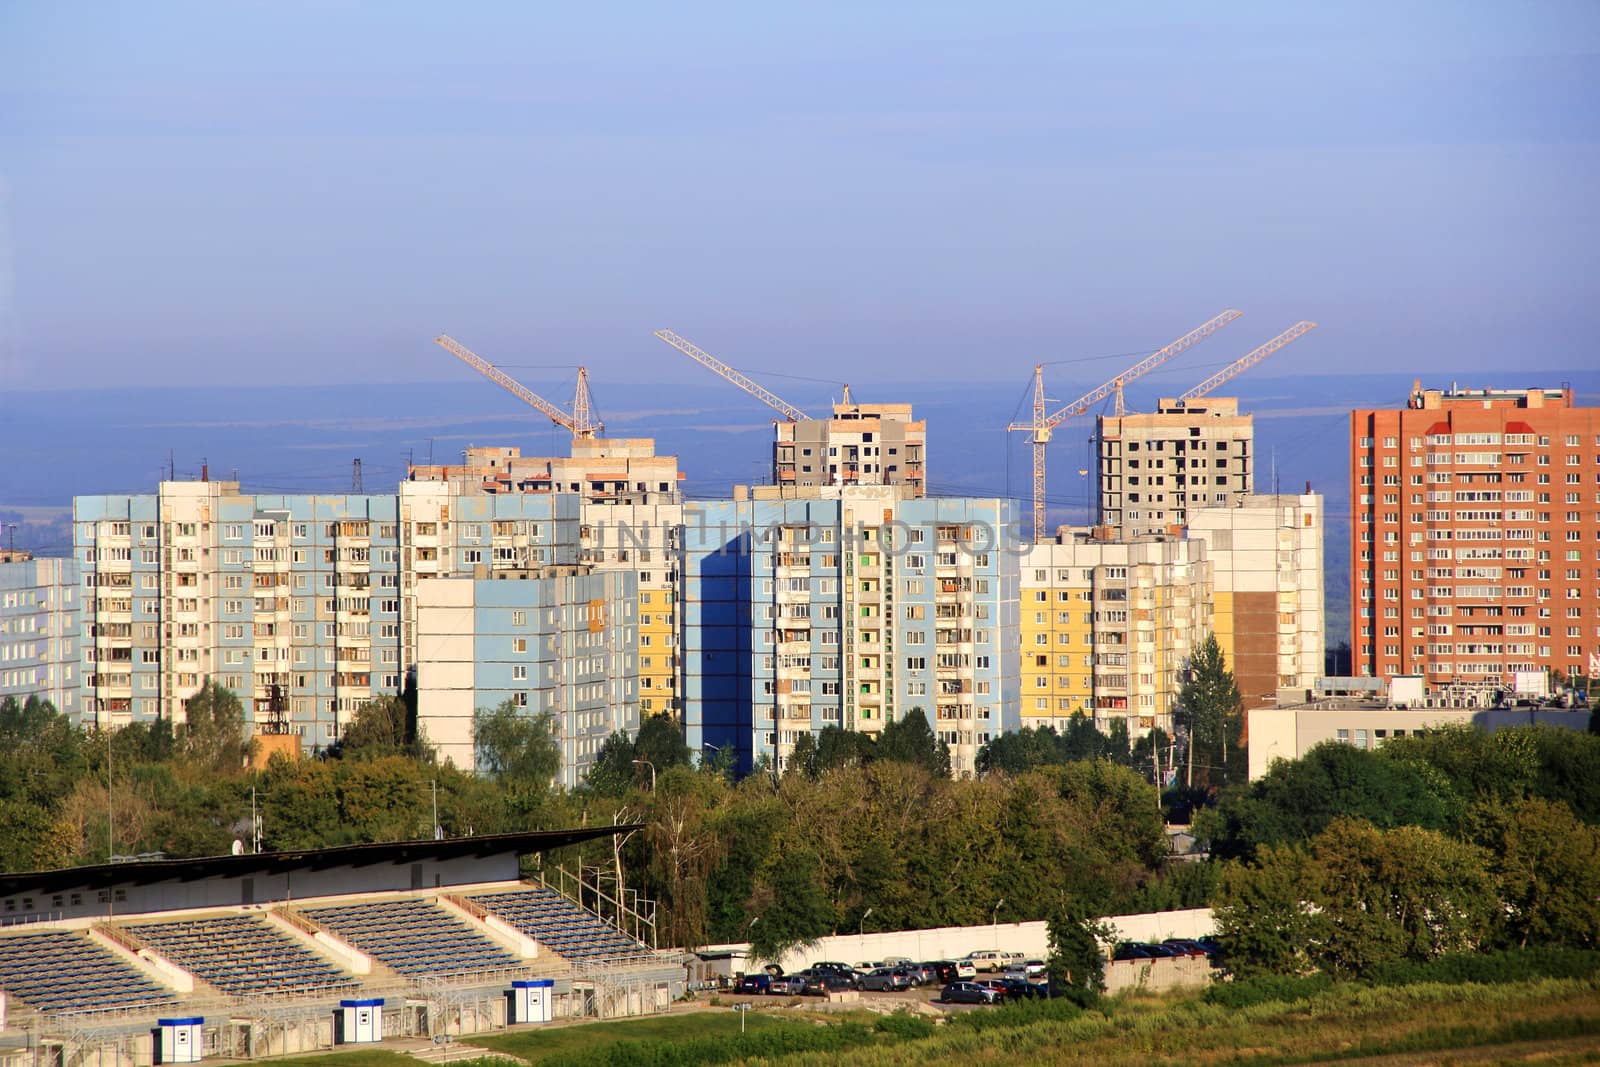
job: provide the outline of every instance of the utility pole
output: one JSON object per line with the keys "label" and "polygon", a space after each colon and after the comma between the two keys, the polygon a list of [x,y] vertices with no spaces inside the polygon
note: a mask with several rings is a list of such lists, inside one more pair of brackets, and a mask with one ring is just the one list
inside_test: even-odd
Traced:
{"label": "utility pole", "polygon": [[437,795],[437,779],[431,780],[432,790],[432,810],[434,831],[433,836],[435,840],[442,840],[443,836],[442,827],[439,822]]}

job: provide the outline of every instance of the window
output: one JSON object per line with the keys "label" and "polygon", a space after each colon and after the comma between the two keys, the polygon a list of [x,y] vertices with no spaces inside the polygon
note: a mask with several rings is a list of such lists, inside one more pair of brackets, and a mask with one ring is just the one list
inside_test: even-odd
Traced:
{"label": "window", "polygon": [[518,637],[512,639],[512,652],[515,654],[526,654],[527,650],[527,639]]}

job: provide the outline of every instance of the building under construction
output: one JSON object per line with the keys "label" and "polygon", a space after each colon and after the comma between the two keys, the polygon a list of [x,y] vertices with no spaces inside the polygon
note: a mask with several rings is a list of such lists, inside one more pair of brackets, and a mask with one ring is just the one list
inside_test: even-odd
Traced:
{"label": "building under construction", "polygon": [[1185,403],[1163,398],[1153,413],[1100,416],[1097,421],[1099,469],[1098,525],[1113,528],[1122,539],[1167,532],[1188,525],[1189,509],[1223,504],[1253,491],[1254,417],[1239,413],[1236,398],[1208,398]]}
{"label": "building under construction", "polygon": [[843,402],[833,404],[830,418],[814,418],[671,330],[660,330],[656,336],[776,411],[772,483],[781,488],[896,485],[910,487],[913,498],[926,496],[926,421],[914,420],[910,403],[862,404],[852,401],[848,384],[844,386]]}

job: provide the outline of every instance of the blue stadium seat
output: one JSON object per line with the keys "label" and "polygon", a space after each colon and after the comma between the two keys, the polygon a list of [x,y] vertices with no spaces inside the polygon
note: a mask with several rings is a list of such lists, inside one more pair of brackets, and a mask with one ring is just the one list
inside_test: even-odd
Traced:
{"label": "blue stadium seat", "polygon": [[0,989],[40,1012],[52,1014],[128,1008],[146,1004],[153,1005],[175,1000],[174,994],[150,981],[146,976],[79,931],[54,931],[0,937]]}

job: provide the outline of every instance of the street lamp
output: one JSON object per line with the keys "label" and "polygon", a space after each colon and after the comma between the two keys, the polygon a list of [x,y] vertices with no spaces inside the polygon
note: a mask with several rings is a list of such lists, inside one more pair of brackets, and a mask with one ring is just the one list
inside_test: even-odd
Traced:
{"label": "street lamp", "polygon": [[633,765],[644,765],[649,767],[651,772],[651,792],[655,792],[656,780],[656,769],[653,763],[646,759],[632,759]]}
{"label": "street lamp", "polygon": [[994,906],[992,914],[991,928],[992,928],[995,946],[998,951],[998,927],[997,920],[998,912],[1005,903],[1005,898],[1000,898]]}
{"label": "street lamp", "polygon": [[868,907],[862,914],[858,928],[858,936],[864,936],[864,925],[866,918],[873,914],[873,907]]}

